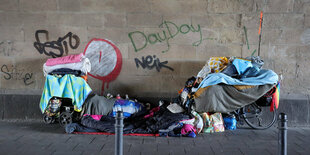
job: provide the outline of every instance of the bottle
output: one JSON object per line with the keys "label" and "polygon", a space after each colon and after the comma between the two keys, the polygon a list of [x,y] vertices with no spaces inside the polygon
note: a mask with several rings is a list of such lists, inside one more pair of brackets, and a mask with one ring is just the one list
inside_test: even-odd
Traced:
{"label": "bottle", "polygon": [[116,99],[121,99],[120,94],[117,94]]}
{"label": "bottle", "polygon": [[113,97],[109,92],[107,95],[107,99],[109,99]]}

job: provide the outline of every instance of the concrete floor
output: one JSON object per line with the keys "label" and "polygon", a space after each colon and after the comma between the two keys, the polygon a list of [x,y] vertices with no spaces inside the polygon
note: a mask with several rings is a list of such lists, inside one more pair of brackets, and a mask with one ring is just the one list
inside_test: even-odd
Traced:
{"label": "concrete floor", "polygon": [[[275,127],[266,130],[240,129],[232,131],[226,131],[221,133],[205,134],[199,134],[196,138],[180,137],[148,137],[124,136],[124,155],[131,154],[135,155],[140,154],[148,154],[146,155],[158,154],[162,155],[169,154],[189,154],[193,155],[202,154],[227,154],[231,155],[238,154],[251,155],[260,154],[258,155],[278,154],[278,129]],[[38,121],[17,122],[7,121],[0,121],[0,154],[22,154],[26,155],[43,154],[88,154],[114,154],[114,148],[115,136],[99,135],[66,134],[63,128],[56,124],[48,125]],[[310,154],[310,128],[288,128],[288,154]]]}

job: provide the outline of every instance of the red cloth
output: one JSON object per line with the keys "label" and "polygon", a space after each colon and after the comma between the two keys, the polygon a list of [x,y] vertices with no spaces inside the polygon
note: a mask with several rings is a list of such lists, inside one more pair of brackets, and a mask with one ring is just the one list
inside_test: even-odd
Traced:
{"label": "red cloth", "polygon": [[155,112],[159,111],[160,109],[159,105],[158,107],[156,107],[150,110],[150,114],[144,116],[144,118],[148,118],[153,116]]}

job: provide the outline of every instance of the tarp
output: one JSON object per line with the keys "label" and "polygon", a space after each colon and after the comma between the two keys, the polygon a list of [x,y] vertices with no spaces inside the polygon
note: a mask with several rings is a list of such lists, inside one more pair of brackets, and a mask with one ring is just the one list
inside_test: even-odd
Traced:
{"label": "tarp", "polygon": [[195,110],[198,112],[219,112],[224,113],[231,112],[252,103],[257,100],[271,89],[274,85],[272,84],[268,84],[251,87],[248,87],[244,89],[238,89],[234,86],[222,84],[217,84],[219,85],[214,85],[207,88],[201,93],[199,97],[195,98]]}
{"label": "tarp", "polygon": [[67,74],[62,77],[53,76],[51,75],[47,75],[44,88],[43,91],[40,102],[40,107],[42,114],[46,108],[48,104],[48,102],[53,96],[67,98],[71,98],[74,106],[75,111],[80,111],[85,100],[89,94],[92,90],[83,78],[74,76],[75,75]]}
{"label": "tarp", "polygon": [[85,102],[83,106],[83,110],[82,112],[83,114],[98,115],[107,115],[112,112],[114,103],[117,100],[114,98],[109,99],[103,96],[100,96],[96,94],[93,96],[88,98]]}

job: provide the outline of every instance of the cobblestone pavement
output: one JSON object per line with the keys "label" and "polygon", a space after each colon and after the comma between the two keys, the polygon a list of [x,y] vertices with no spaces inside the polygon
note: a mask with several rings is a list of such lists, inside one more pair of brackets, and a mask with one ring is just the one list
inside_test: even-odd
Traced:
{"label": "cobblestone pavement", "polygon": [[[154,154],[167,155],[172,155],[189,154],[193,155],[206,154],[227,154],[232,155],[236,154],[255,155],[259,155],[278,154],[278,129],[274,127],[267,130],[239,129],[232,131],[226,131],[222,133],[200,134],[195,138],[181,137],[148,137],[124,136],[124,155],[136,155],[143,154],[150,155]],[[56,124],[48,125],[38,121],[28,122],[20,122],[0,121],[0,154],[11,154],[22,155],[49,154],[53,155],[62,154],[83,154],[87,155],[92,154],[103,154],[107,155],[114,154],[114,148],[115,136],[101,135],[66,134],[63,128]],[[288,155],[305,154],[310,154],[310,128],[305,127],[301,128],[288,128]]]}

